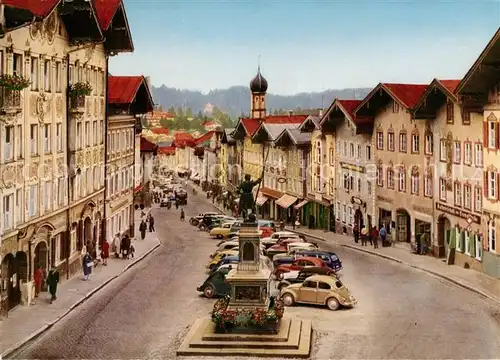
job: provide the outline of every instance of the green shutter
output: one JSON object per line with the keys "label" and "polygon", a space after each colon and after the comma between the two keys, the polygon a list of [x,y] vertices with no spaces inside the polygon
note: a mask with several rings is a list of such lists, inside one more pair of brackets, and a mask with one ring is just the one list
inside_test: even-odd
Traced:
{"label": "green shutter", "polygon": [[460,248],[462,252],[465,252],[465,231],[461,231],[463,232],[460,232],[460,239],[459,237],[460,243]]}
{"label": "green shutter", "polygon": [[469,248],[470,256],[474,258],[476,255],[476,251],[475,253],[476,247],[476,242],[477,234],[473,234],[475,235],[469,236]]}
{"label": "green shutter", "polygon": [[448,231],[449,243],[449,248],[452,249],[456,249],[456,230],[454,229],[449,229],[451,230],[446,230]]}

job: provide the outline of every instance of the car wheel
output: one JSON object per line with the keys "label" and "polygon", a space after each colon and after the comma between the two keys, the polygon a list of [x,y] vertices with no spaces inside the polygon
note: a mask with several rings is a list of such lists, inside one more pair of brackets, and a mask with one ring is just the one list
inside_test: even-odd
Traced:
{"label": "car wheel", "polygon": [[221,239],[224,237],[220,234],[217,234],[216,237],[217,239]]}
{"label": "car wheel", "polygon": [[191,225],[194,225],[194,223],[193,219],[190,219],[189,222]]}
{"label": "car wheel", "polygon": [[207,298],[213,298],[215,294],[215,290],[213,286],[214,285],[210,285],[206,286],[203,292],[204,296]]}
{"label": "car wheel", "polygon": [[293,306],[295,303],[294,297],[291,294],[287,293],[282,296],[282,299],[285,306]]}
{"label": "car wheel", "polygon": [[205,231],[206,227],[203,225],[202,225],[198,228],[202,231]]}
{"label": "car wheel", "polygon": [[338,300],[335,298],[333,297],[328,299],[326,304],[328,308],[329,309],[333,311],[338,310],[340,306],[340,304]]}

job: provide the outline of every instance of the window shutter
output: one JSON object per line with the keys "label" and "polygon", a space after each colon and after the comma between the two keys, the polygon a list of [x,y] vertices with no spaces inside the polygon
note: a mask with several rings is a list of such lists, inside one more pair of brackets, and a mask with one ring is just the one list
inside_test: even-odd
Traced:
{"label": "window shutter", "polygon": [[497,199],[500,199],[500,192],[498,188],[498,187],[500,183],[500,173],[497,173],[495,174],[496,178],[495,190]]}
{"label": "window shutter", "polygon": [[470,233],[468,237],[469,245],[469,252],[471,257],[476,257],[476,239],[478,235],[476,234],[470,235]]}
{"label": "window shutter", "polygon": [[499,122],[495,122],[495,127],[496,145],[496,149],[499,149],[500,147],[500,127],[498,123]]}
{"label": "window shutter", "polygon": [[489,122],[485,121],[483,123],[483,143],[484,147],[488,147],[489,144],[488,139],[488,123]]}
{"label": "window shutter", "polygon": [[483,178],[484,183],[483,186],[483,193],[485,198],[488,198],[488,193],[489,195],[488,188],[488,172],[486,171],[484,171]]}

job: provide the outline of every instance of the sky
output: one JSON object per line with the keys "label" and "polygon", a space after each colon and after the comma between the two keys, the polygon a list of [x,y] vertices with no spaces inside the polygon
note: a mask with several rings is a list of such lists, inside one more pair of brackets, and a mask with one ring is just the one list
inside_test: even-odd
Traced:
{"label": "sky", "polygon": [[121,54],[111,59],[110,70],[113,75],[145,75],[151,77],[153,85],[204,91],[226,88],[237,85],[247,85],[256,74],[260,56],[261,73],[269,82],[269,93],[288,95],[303,92],[320,92],[325,90],[359,87],[374,87],[378,82],[429,83],[433,78],[448,79],[461,79],[500,26],[500,0],[450,1],[428,0],[400,1],[354,0],[347,1],[325,0],[210,0],[124,0],[135,48],[133,54]]}

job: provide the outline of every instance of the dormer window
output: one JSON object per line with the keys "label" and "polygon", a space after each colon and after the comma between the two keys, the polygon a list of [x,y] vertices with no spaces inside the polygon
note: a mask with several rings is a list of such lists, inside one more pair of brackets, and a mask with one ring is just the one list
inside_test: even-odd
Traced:
{"label": "dormer window", "polygon": [[393,101],[392,106],[393,113],[398,113],[399,111],[399,103],[398,103],[395,101]]}
{"label": "dormer window", "polygon": [[446,111],[446,115],[447,123],[449,124],[453,124],[454,122],[454,105],[452,101],[448,100],[447,103]]}

